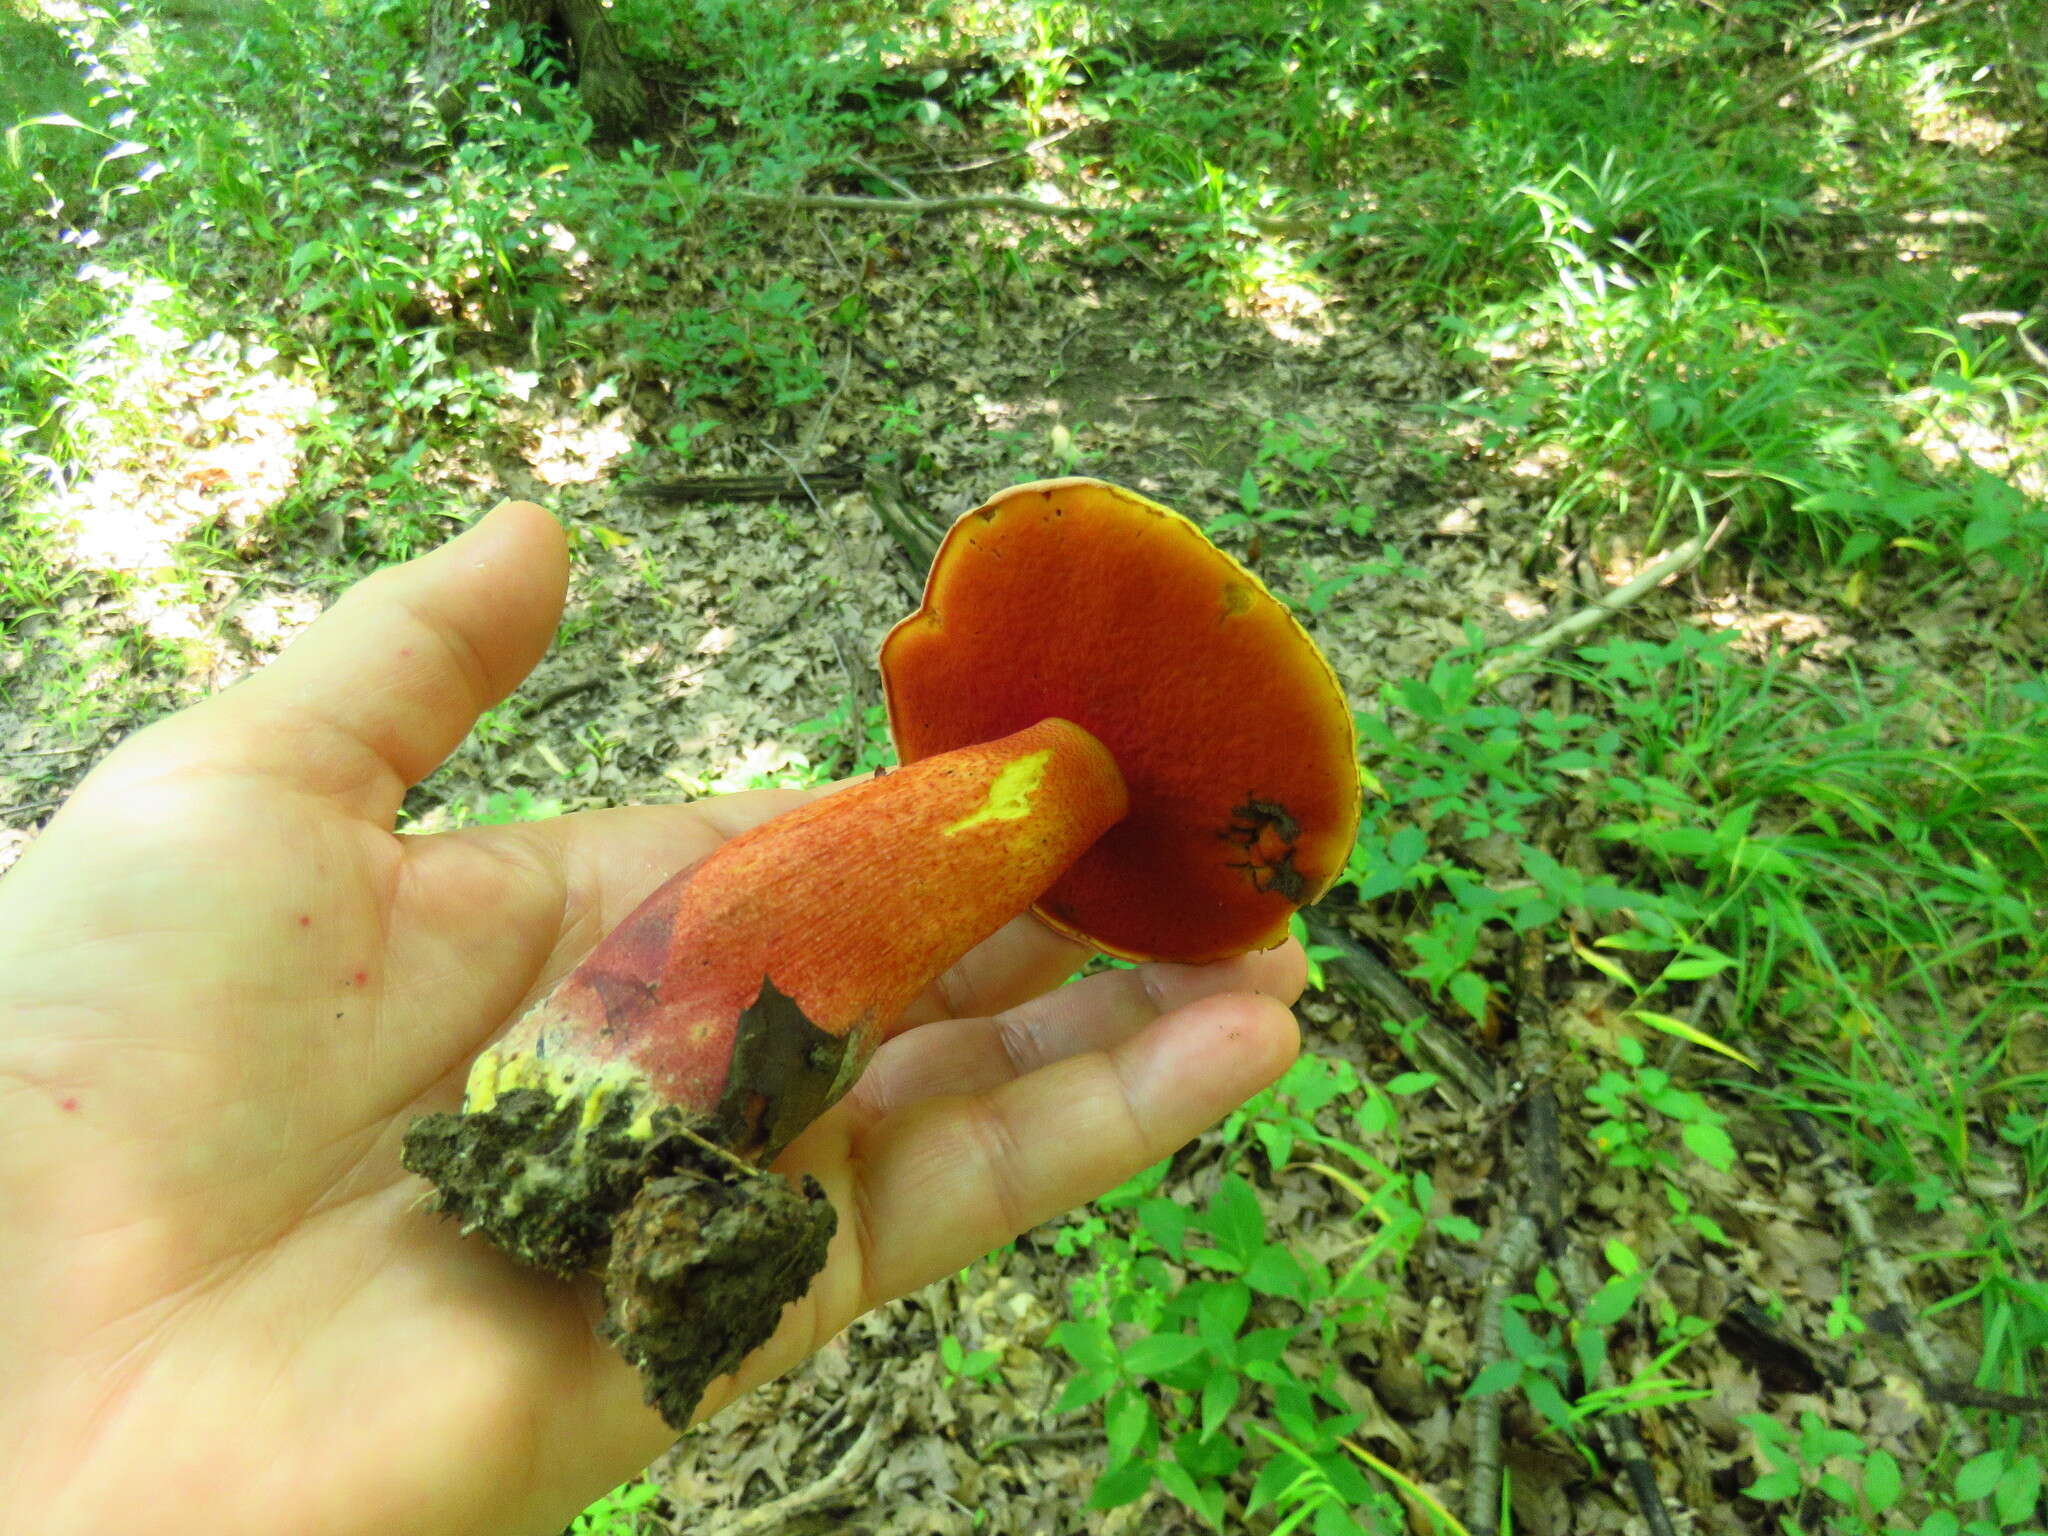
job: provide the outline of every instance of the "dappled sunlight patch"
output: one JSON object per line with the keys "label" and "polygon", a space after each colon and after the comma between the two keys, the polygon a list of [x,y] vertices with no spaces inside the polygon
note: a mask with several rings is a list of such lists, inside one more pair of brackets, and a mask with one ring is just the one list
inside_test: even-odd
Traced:
{"label": "dappled sunlight patch", "polygon": [[633,450],[640,423],[632,412],[622,408],[585,420],[575,412],[566,412],[538,428],[525,458],[538,480],[549,486],[592,482],[607,477],[613,466]]}
{"label": "dappled sunlight patch", "polygon": [[174,549],[204,523],[244,534],[290,491],[300,464],[299,432],[320,412],[319,396],[308,383],[273,368],[279,353],[267,344],[215,332],[195,339],[186,296],[156,276],[94,265],[83,275],[122,301],[103,326],[76,345],[66,366],[71,390],[61,407],[64,430],[79,445],[75,460],[88,471],[40,509],[61,530],[76,560],[101,571],[141,575],[174,567]]}
{"label": "dappled sunlight patch", "polygon": [[802,781],[802,770],[808,766],[808,759],[804,753],[787,743],[766,738],[727,756],[710,769],[707,786],[711,793],[728,793],[774,785],[794,785]]}
{"label": "dappled sunlight patch", "polygon": [[313,622],[324,609],[318,596],[306,591],[266,592],[239,604],[234,611],[232,622],[260,652],[279,652]]}
{"label": "dappled sunlight patch", "polygon": [[1732,633],[1734,650],[1758,659],[1796,649],[1816,658],[1831,660],[1844,655],[1855,646],[1855,636],[1840,631],[1825,615],[1797,609],[1768,606],[1739,592],[1727,591],[1715,595],[1692,611],[1687,622],[1707,631]]}
{"label": "dappled sunlight patch", "polygon": [[1963,408],[1934,411],[1904,438],[1905,445],[1917,451],[1935,471],[1952,474],[1971,466],[2006,481],[2024,494],[2038,500],[2048,499],[2048,451],[2039,443],[2027,443],[2006,424],[1985,419],[1984,414]]}

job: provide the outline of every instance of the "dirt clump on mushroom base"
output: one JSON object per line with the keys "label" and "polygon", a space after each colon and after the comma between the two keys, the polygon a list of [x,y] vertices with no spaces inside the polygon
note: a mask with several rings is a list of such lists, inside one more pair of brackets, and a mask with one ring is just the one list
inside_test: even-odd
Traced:
{"label": "dirt clump on mushroom base", "polygon": [[426,1115],[408,1133],[403,1162],[438,1186],[438,1208],[517,1258],[560,1275],[599,1274],[604,1296],[603,1335],[642,1373],[647,1399],[677,1431],[686,1428],[708,1382],[729,1372],[771,1336],[786,1305],[800,1297],[824,1265],[837,1214],[816,1180],[806,1177],[800,1188],[778,1174],[753,1168],[707,1140],[679,1109],[656,1109],[650,1131],[634,1127],[630,1105],[616,1100],[591,1125],[583,1107],[531,1089],[509,1092],[484,1112]]}

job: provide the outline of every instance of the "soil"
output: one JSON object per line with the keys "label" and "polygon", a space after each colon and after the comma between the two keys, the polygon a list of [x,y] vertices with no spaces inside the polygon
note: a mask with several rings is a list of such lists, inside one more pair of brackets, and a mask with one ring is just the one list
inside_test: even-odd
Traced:
{"label": "soil", "polygon": [[407,1132],[404,1166],[434,1182],[440,1209],[523,1261],[565,1276],[597,1271],[603,1279],[605,1336],[643,1373],[647,1399],[677,1430],[685,1429],[706,1385],[768,1339],[787,1304],[801,1297],[823,1265],[838,1218],[815,1179],[794,1187],[785,1177],[747,1165],[700,1134],[710,1123],[668,1107],[655,1112],[652,1134],[628,1134],[635,1107],[615,1098],[597,1126],[585,1128],[581,1101],[560,1102],[537,1090],[507,1093],[483,1113],[425,1115]]}
{"label": "soil", "polygon": [[592,1094],[517,1089],[500,1094],[484,1108],[422,1116],[406,1132],[403,1165],[435,1185],[437,1208],[521,1261],[566,1277],[595,1272],[602,1278],[605,1336],[642,1372],[647,1399],[679,1431],[687,1428],[704,1388],[771,1337],[786,1305],[802,1296],[824,1264],[837,1213],[814,1179],[797,1186],[762,1167],[833,1101],[847,1042],[820,1031],[791,1000],[764,981],[760,997],[737,1020],[728,1080],[716,1104],[699,1109],[663,1104],[646,1114],[646,1099],[604,1077],[603,1112],[591,1120]]}

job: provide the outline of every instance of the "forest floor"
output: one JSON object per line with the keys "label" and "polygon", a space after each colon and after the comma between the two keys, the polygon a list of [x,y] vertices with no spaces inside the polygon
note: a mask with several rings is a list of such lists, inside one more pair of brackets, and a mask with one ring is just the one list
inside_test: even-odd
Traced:
{"label": "forest floor", "polygon": [[[32,316],[89,363],[95,418],[149,430],[74,431],[56,477],[18,476],[0,691],[0,870],[17,858],[76,781],[126,733],[263,665],[359,575],[512,496],[541,501],[569,527],[576,563],[560,638],[536,671],[405,804],[407,831],[655,803],[868,768],[885,752],[872,656],[922,588],[902,514],[945,522],[1011,483],[1072,472],[1118,481],[1200,520],[1298,611],[1370,726],[1360,749],[1375,799],[1359,861],[1325,910],[1344,938],[1397,974],[1449,1059],[1343,982],[1342,954],[1301,1007],[1310,1066],[1112,1203],[1053,1224],[860,1322],[799,1370],[689,1435],[650,1473],[677,1528],[703,1533],[1268,1532],[1292,1508],[1317,1532],[1446,1529],[1478,1475],[1529,1534],[1777,1528],[1944,1531],[1944,1510],[2011,1532],[2037,1527],[2048,1297],[2048,1012],[2042,996],[2040,669],[2048,634],[2039,570],[1978,559],[1993,537],[1887,526],[1888,555],[1780,529],[1785,504],[1659,500],[1660,461],[1597,453],[1598,422],[1543,432],[1545,333],[1476,330],[1477,302],[1364,255],[1204,279],[1177,238],[1117,237],[1014,209],[877,215],[763,198],[715,245],[567,259],[555,277],[575,345],[478,323],[459,284],[421,286],[489,406],[397,405],[305,360],[344,332],[332,314],[276,325],[218,293],[167,283],[159,228],[116,229],[91,253],[114,325],[90,334],[47,305]],[[1101,188],[1110,151],[1077,166],[1100,106],[1079,89],[1019,121],[968,115],[884,136],[887,163],[845,175],[865,195]],[[1983,475],[2020,498],[1993,509],[2017,530],[2042,498],[2041,369],[2016,369],[2009,416],[1963,404],[1898,426],[1918,457],[1899,494]],[[1475,684],[1473,667],[1600,603],[1674,546],[1711,532],[1712,547],[1544,662]],[[1201,1296],[1284,1251],[1229,1328],[1277,1331],[1279,1376],[1315,1389],[1299,1401],[1203,1334]],[[648,173],[697,164],[719,106],[693,105],[626,159]],[[1874,893],[1847,928],[1728,915],[1811,912],[1828,883]],[[1782,264],[1818,283],[1836,254],[1812,224],[1785,236]],[[1206,1379],[1131,1351],[1188,1323]],[[690,388],[647,340],[705,334],[676,356],[740,381]],[[1637,429],[1684,366],[1617,384]],[[1234,1270],[1223,1212],[1248,1187],[1259,1213]],[[744,476],[782,482],[766,500],[677,483]],[[1160,1232],[1159,1200],[1192,1212],[1210,1247]],[[640,284],[609,311],[597,303],[611,260]],[[1099,1480],[1137,1465],[1121,1504],[1092,1507]],[[1742,348],[1793,346],[1752,312]],[[1095,1319],[1121,1353],[1105,1368],[1082,1341]],[[1943,753],[1978,798],[1941,800]],[[1746,449],[1681,466],[1704,486]],[[1610,937],[1662,934],[1673,965]],[[1602,365],[1598,346],[1554,365],[1582,376]],[[1219,1414],[1199,1405],[1218,1374],[1234,1381]],[[1489,1403],[1505,1446],[1481,1468]],[[1897,845],[1900,893],[1873,872]]]}

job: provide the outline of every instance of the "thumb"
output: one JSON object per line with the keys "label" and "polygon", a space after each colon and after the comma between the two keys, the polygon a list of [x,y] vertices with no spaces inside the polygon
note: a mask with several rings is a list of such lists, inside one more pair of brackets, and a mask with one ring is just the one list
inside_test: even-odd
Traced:
{"label": "thumb", "polygon": [[425,777],[460,743],[482,712],[508,695],[537,663],[552,638],[565,595],[569,559],[562,530],[549,513],[530,502],[507,502],[435,552],[376,573],[355,586],[268,667],[139,740],[153,738],[150,769],[174,767],[250,774],[284,780],[388,828],[407,789]]}

